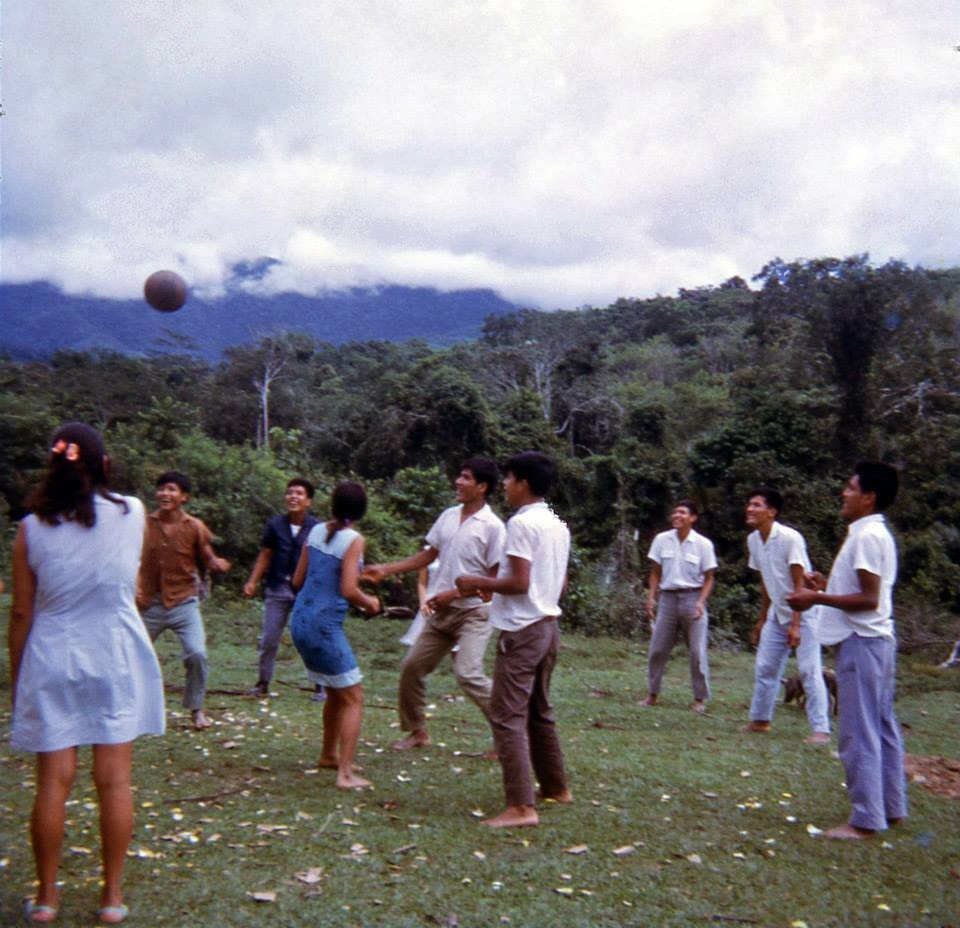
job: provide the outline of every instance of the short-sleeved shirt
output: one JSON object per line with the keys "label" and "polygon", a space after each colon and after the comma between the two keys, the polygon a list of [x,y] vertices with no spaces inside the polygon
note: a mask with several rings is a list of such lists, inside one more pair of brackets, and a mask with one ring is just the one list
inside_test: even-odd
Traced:
{"label": "short-sleeved shirt", "polygon": [[168,609],[187,600],[198,596],[199,571],[203,561],[202,547],[212,542],[213,534],[200,519],[178,510],[171,522],[163,522],[156,511],[148,515],[138,580],[138,588],[142,598],[152,600],[159,596],[164,607]]}
{"label": "short-sleeved shirt", "polygon": [[270,563],[263,584],[265,590],[276,589],[290,582],[295,571],[305,541],[313,527],[318,524],[318,518],[307,514],[301,526],[293,526],[285,513],[270,518],[266,524],[261,537],[261,548],[268,549],[272,552]]}
{"label": "short-sleeved shirt", "polygon": [[530,563],[529,586],[525,594],[493,594],[490,619],[492,626],[504,631],[518,631],[546,617],[558,617],[561,613],[559,602],[565,582],[570,548],[570,532],[566,525],[545,502],[541,501],[522,506],[507,523],[504,559],[499,568],[498,576],[510,575],[509,556],[521,558]]}
{"label": "short-sleeved shirt", "polygon": [[[438,552],[437,569],[428,580],[428,595],[455,588],[457,577],[464,574],[485,575],[500,562],[505,534],[504,523],[485,503],[481,509],[461,521],[462,505],[454,506],[442,512],[426,536],[427,543]],[[456,608],[473,608],[484,603],[479,597],[469,596],[453,600],[451,605]]]}
{"label": "short-sleeved shirt", "polygon": [[790,568],[796,564],[808,572],[811,567],[804,538],[796,529],[774,522],[765,542],[757,529],[748,536],[749,567],[760,572],[770,601],[773,615],[779,623],[786,624],[791,621],[793,613],[785,598],[795,590]]}
{"label": "short-sleeved shirt", "polygon": [[660,589],[666,591],[698,589],[704,585],[705,573],[716,569],[717,563],[713,543],[704,536],[691,529],[682,543],[675,528],[656,535],[649,551],[648,558],[661,566]]}
{"label": "short-sleeved shirt", "polygon": [[860,518],[849,525],[846,538],[834,561],[826,588],[828,594],[844,595],[860,593],[862,589],[857,571],[864,570],[881,578],[877,610],[848,612],[834,607],[822,606],[817,637],[824,645],[834,645],[844,640],[854,633],[862,637],[894,637],[894,625],[892,615],[892,590],[896,580],[898,566],[896,544],[882,514],[877,513]]}

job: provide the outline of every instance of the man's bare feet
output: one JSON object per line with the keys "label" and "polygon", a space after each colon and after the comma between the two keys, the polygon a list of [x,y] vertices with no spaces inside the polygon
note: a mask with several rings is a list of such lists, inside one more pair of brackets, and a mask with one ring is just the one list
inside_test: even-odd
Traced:
{"label": "man's bare feet", "polygon": [[704,714],[707,712],[707,708],[705,704],[702,700],[695,700],[691,706],[692,711],[697,714]]}
{"label": "man's bare feet", "polygon": [[350,773],[351,774],[338,774],[336,781],[336,787],[342,789],[362,789],[372,786],[371,782],[367,780]]}
{"label": "man's bare feet", "polygon": [[817,745],[827,744],[830,743],[830,735],[826,732],[814,732],[805,739],[807,743]]}
{"label": "man's bare feet", "polygon": [[192,725],[193,729],[199,731],[207,729],[211,727],[213,723],[205,713],[203,709],[192,710]]}
{"label": "man's bare feet", "polygon": [[756,720],[752,720],[742,727],[740,731],[747,733],[767,733],[771,731],[771,725],[770,721]]}
{"label": "man's bare feet", "polygon": [[420,730],[412,733],[402,739],[394,742],[391,746],[393,750],[402,751],[429,746],[432,742],[428,733],[424,730]]}
{"label": "man's bare feet", "polygon": [[887,824],[889,828],[894,828],[898,827],[903,823],[904,819],[903,817],[896,817],[887,819]]}
{"label": "man's bare feet", "polygon": [[554,802],[564,804],[573,803],[573,796],[569,789],[563,789],[562,791],[546,794],[542,791],[538,791],[537,796],[538,799],[545,802]]}
{"label": "man's bare feet", "polygon": [[642,705],[647,706],[656,706],[658,703],[658,694],[649,694],[646,698],[642,703]]}
{"label": "man's bare feet", "polygon": [[845,823],[828,830],[823,833],[825,838],[837,840],[860,840],[872,838],[876,835],[876,831],[859,828],[848,823]]}
{"label": "man's bare feet", "polygon": [[503,828],[535,826],[539,824],[539,818],[534,807],[530,806],[509,806],[497,816],[481,821],[482,825],[492,828]]}

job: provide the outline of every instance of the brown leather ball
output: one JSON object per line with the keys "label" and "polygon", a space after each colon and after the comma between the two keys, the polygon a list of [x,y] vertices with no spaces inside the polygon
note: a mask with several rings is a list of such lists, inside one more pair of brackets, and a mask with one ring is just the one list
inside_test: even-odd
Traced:
{"label": "brown leather ball", "polygon": [[174,271],[166,270],[159,270],[149,275],[144,284],[144,297],[147,303],[156,310],[163,312],[173,312],[178,310],[185,304],[187,297],[187,285],[183,278]]}

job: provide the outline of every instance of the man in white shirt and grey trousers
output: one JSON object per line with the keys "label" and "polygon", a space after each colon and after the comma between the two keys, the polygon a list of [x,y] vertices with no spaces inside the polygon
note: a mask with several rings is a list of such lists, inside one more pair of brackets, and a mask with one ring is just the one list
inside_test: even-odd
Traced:
{"label": "man in white shirt and grey trousers", "polygon": [[708,619],[706,604],[712,590],[717,563],[713,543],[692,529],[699,516],[699,509],[692,499],[680,499],[674,505],[671,512],[672,530],[659,533],[654,539],[647,557],[652,561],[646,610],[649,618],[655,618],[648,658],[649,687],[645,705],[654,706],[658,701],[664,669],[677,637],[678,631],[682,631],[687,642],[690,656],[690,670],[694,699],[692,710],[704,714],[709,696],[708,637],[707,633]]}
{"label": "man in white shirt and grey trousers", "polygon": [[848,822],[825,831],[826,838],[861,840],[900,822],[907,814],[903,743],[893,706],[897,647],[892,614],[892,591],[897,575],[897,546],[882,514],[895,500],[900,480],[894,467],[877,462],[860,462],[842,492],[841,516],[848,524],[847,535],[825,583],[822,574],[807,574],[808,587],[787,596],[790,607],[799,611],[822,605],[818,636],[823,644],[835,646],[839,712],[838,752],[845,771],[846,785],[852,809]]}

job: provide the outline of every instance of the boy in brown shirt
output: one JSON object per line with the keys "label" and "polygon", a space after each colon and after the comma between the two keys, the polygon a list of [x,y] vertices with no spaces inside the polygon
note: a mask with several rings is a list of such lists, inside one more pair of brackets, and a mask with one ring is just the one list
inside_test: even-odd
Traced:
{"label": "boy in brown shirt", "polygon": [[212,547],[212,534],[202,521],[184,512],[182,507],[188,501],[192,486],[188,477],[176,471],[167,471],[158,477],[156,483],[157,510],[148,515],[138,580],[137,605],[152,641],[167,629],[172,629],[180,639],[185,673],[184,707],[191,710],[193,728],[197,730],[209,728],[212,723],[203,710],[207,672],[205,633],[199,608],[199,576],[201,565],[213,572],[227,572],[230,562],[217,556]]}

